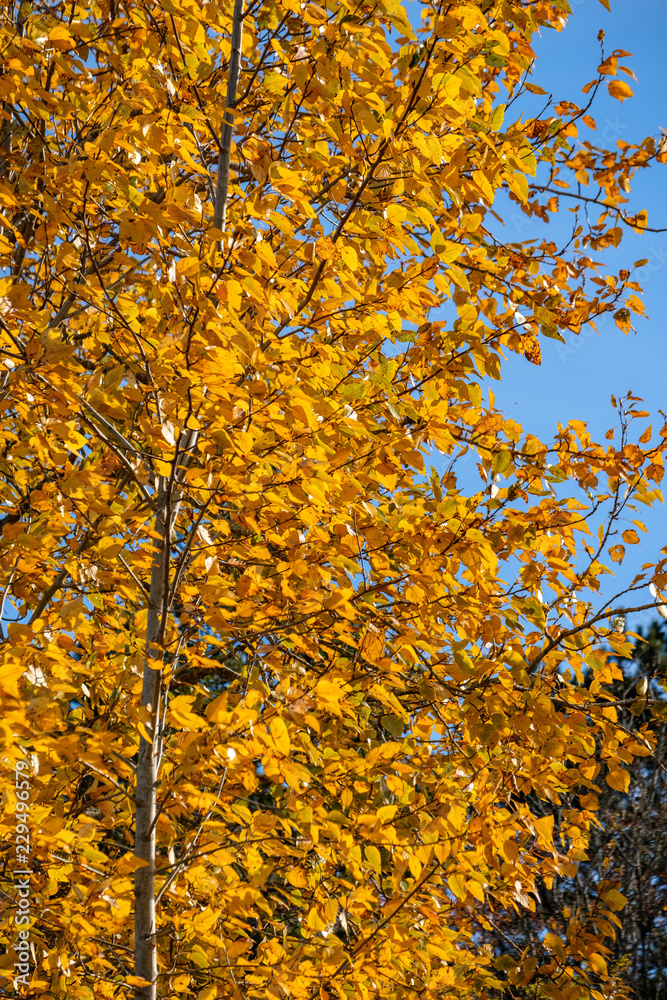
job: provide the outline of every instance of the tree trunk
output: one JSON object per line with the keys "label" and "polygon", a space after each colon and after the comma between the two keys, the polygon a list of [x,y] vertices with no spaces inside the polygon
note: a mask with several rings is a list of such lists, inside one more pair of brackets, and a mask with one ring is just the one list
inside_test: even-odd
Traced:
{"label": "tree trunk", "polygon": [[[162,688],[161,655],[164,598],[166,590],[169,565],[170,527],[166,522],[167,494],[160,480],[157,491],[158,507],[154,524],[156,536],[151,578],[146,637],[146,656],[143,679],[142,702],[145,735],[140,735],[136,782],[135,856],[147,863],[135,871],[135,974],[150,982],[151,986],[137,987],[135,994],[138,1000],[156,1000],[157,961],[156,940],[155,864],[157,791],[159,748],[159,726]],[[151,666],[157,659],[158,670]]]}
{"label": "tree trunk", "polygon": [[[213,227],[221,230],[225,230],[230,167],[231,147],[233,128],[233,115],[226,109],[220,138]],[[235,0],[232,34],[232,47],[230,60],[226,101],[227,109],[233,108],[236,103],[240,70],[243,29],[244,0]]]}

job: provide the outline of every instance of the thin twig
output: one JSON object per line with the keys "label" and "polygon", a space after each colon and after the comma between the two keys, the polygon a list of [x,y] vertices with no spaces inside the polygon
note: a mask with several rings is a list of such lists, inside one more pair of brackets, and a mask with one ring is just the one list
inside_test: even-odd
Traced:
{"label": "thin twig", "polygon": [[[196,847],[204,825],[210,818],[213,813],[213,808],[212,806],[202,820],[197,831],[191,848],[188,854],[177,863],[177,865],[167,880],[160,889],[156,897],[155,904],[157,908],[163,895],[180,873],[185,865],[194,855]],[[227,774],[227,768],[225,768],[221,779],[216,798],[219,799],[223,789]]]}

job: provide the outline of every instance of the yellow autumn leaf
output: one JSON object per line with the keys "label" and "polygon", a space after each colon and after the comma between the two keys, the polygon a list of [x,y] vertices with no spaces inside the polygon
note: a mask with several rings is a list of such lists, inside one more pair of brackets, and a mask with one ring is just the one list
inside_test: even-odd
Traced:
{"label": "yellow autumn leaf", "polygon": [[49,33],[49,42],[56,47],[68,49],[73,45],[74,41],[67,27],[63,24],[58,24],[53,27]]}
{"label": "yellow autumn leaf", "polygon": [[125,854],[118,862],[116,865],[116,872],[120,875],[128,875],[133,873],[139,868],[148,866],[148,862],[131,854]]}
{"label": "yellow autumn leaf", "polygon": [[281,717],[276,716],[269,722],[269,730],[277,751],[285,756],[289,756],[291,744],[287,727],[285,723]]}
{"label": "yellow autumn leaf", "polygon": [[610,906],[613,910],[618,911],[623,909],[627,902],[627,897],[621,893],[614,889],[606,889],[602,894],[605,903]]}
{"label": "yellow autumn leaf", "polygon": [[603,957],[600,954],[592,953],[589,960],[591,968],[599,975],[606,976],[607,972],[607,963]]}
{"label": "yellow autumn leaf", "polygon": [[178,728],[189,729],[201,729],[206,725],[205,720],[199,715],[192,711],[195,700],[193,696],[187,695],[178,695],[170,700],[168,710],[168,716],[172,725]]}
{"label": "yellow autumn leaf", "polygon": [[326,261],[336,260],[339,255],[339,250],[330,238],[324,237],[318,240],[315,245],[315,256],[321,260]]}
{"label": "yellow autumn leaf", "polygon": [[433,231],[431,235],[430,245],[433,252],[438,257],[446,251],[447,243],[440,229],[437,226]]}
{"label": "yellow autumn leaf", "polygon": [[447,882],[455,897],[461,900],[465,900],[468,892],[468,890],[465,878],[459,873],[455,873],[447,878]]}
{"label": "yellow autumn leaf", "polygon": [[373,845],[369,845],[364,848],[364,855],[371,868],[377,873],[381,873],[381,856],[378,848]]}
{"label": "yellow autumn leaf", "polygon": [[605,778],[607,784],[612,788],[618,791],[625,792],[628,790],[630,783],[630,773],[626,770],[619,768],[611,768]]}
{"label": "yellow autumn leaf", "polygon": [[108,537],[100,540],[97,547],[100,554],[109,559],[114,558],[124,547],[124,541],[121,539],[117,539]]}
{"label": "yellow autumn leaf", "polygon": [[621,80],[615,79],[608,82],[608,90],[610,95],[621,102],[628,98],[633,96],[633,92],[629,85]]}
{"label": "yellow autumn leaf", "polygon": [[480,902],[484,903],[485,899],[485,895],[483,887],[475,879],[470,879],[465,882],[465,887],[468,892],[469,893]]}
{"label": "yellow autumn leaf", "polygon": [[198,991],[197,996],[197,1000],[211,1000],[218,996],[218,988],[216,984],[214,984],[209,986],[205,987]]}
{"label": "yellow autumn leaf", "polygon": [[354,248],[348,245],[340,247],[340,257],[347,266],[354,270],[359,267],[359,262],[357,254]]}

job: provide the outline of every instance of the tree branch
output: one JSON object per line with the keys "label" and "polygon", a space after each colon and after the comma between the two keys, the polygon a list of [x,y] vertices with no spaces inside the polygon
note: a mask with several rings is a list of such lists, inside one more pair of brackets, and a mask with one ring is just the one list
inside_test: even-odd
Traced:
{"label": "tree branch", "polygon": [[225,112],[221,134],[217,171],[213,227],[224,231],[226,221],[227,199],[228,195],[233,124],[233,117],[230,110],[235,107],[240,70],[242,40],[243,34],[243,14],[244,0],[235,0],[232,33],[232,47],[230,60]]}

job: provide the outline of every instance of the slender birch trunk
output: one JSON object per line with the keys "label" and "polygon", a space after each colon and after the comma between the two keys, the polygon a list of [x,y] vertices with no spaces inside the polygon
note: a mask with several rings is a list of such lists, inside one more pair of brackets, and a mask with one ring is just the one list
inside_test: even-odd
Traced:
{"label": "slender birch trunk", "polygon": [[[224,116],[220,139],[220,150],[218,160],[213,227],[224,231],[226,225],[226,218],[230,168],[231,148],[233,129],[233,115],[227,110]],[[236,103],[240,71],[243,28],[244,0],[235,0],[232,34],[232,46],[230,60],[226,100],[226,109],[232,109]]]}
{"label": "slender birch trunk", "polygon": [[137,987],[136,1000],[157,1000],[156,901],[155,886],[156,820],[159,748],[159,726],[162,686],[162,670],[152,668],[151,661],[159,667],[162,663],[160,651],[165,591],[168,581],[171,525],[167,524],[167,492],[159,479],[157,493],[158,505],[154,525],[156,535],[151,577],[146,637],[146,657],[143,680],[142,707],[145,711],[145,733],[140,738],[136,780],[135,855],[146,863],[135,871],[135,974],[150,982],[151,986]]}
{"label": "slender birch trunk", "polygon": [[[150,587],[146,637],[146,650],[142,694],[145,734],[140,735],[136,782],[135,855],[146,863],[135,872],[135,975],[147,981],[151,985],[136,987],[135,1000],[157,1000],[156,892],[155,887],[157,789],[160,751],[159,723],[162,704],[162,652],[169,573],[171,529],[181,490],[177,489],[174,496],[175,481],[156,480],[157,509],[154,524],[155,544]],[[221,134],[214,207],[214,227],[225,230],[226,216],[233,128],[233,116],[226,110]],[[235,0],[232,33],[232,46],[225,108],[233,108],[236,102],[240,70],[243,29],[244,0]],[[181,481],[192,458],[197,435],[188,434],[185,460],[181,463],[176,481]],[[152,661],[159,669],[151,667]]]}
{"label": "slender birch trunk", "polygon": [[160,727],[164,696],[162,673],[164,662],[164,637],[169,609],[171,534],[178,515],[186,473],[193,461],[199,436],[196,430],[184,430],[180,438],[172,476],[166,480],[160,477],[155,478],[156,513],[154,522],[155,544],[151,575],[146,634],[146,650],[142,694],[145,734],[141,733],[136,776],[135,855],[146,863],[135,872],[135,973],[152,985],[135,988],[135,1000],[157,1000],[156,892],[155,885],[157,795],[162,734]]}

